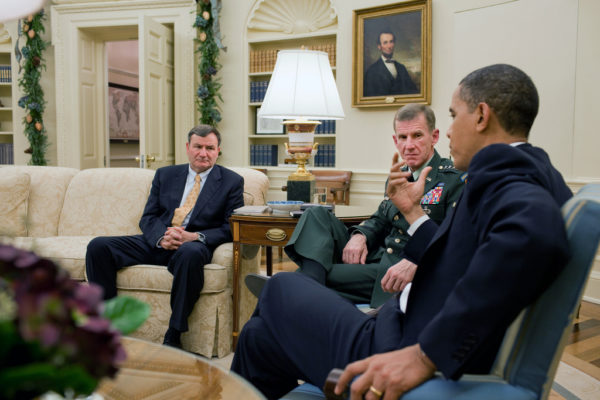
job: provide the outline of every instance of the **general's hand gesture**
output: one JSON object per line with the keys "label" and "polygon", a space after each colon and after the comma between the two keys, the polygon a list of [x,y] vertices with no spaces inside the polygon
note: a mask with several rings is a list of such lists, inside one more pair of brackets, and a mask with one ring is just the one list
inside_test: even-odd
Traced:
{"label": "general's hand gesture", "polygon": [[365,264],[368,251],[366,241],[366,237],[361,234],[354,234],[347,243],[343,250],[342,257],[342,261],[346,264]]}
{"label": "general's hand gesture", "polygon": [[424,214],[419,202],[423,196],[426,178],[431,170],[431,167],[424,168],[420,175],[418,180],[414,182],[409,182],[408,179],[411,173],[410,171],[401,171],[405,164],[403,161],[399,163],[399,154],[395,153],[393,159],[393,164],[390,171],[390,175],[388,183],[387,192],[390,199],[403,215],[409,224],[411,224]]}
{"label": "general's hand gesture", "polygon": [[412,282],[417,268],[417,265],[406,259],[402,259],[402,260],[388,269],[381,281],[381,285],[384,292],[395,293],[404,290],[404,289],[408,283]]}
{"label": "general's hand gesture", "polygon": [[341,394],[355,375],[362,374],[351,385],[350,389],[351,399],[357,400],[361,399],[376,400],[382,398],[386,400],[396,400],[399,396],[432,377],[436,369],[435,365],[426,355],[422,353],[419,344],[417,344],[403,349],[375,355],[347,365],[335,388],[335,394]]}

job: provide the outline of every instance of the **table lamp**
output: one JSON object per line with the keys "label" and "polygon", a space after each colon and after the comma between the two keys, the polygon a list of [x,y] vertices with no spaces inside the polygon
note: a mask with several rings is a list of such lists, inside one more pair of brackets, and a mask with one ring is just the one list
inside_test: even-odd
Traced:
{"label": "table lamp", "polygon": [[343,119],[344,114],[327,53],[320,51],[295,49],[278,51],[276,63],[263,101],[258,116],[262,118],[269,118],[286,119],[283,123],[286,127],[289,143],[285,143],[287,153],[294,158],[297,165],[297,170],[288,177],[287,188],[287,199],[310,202],[314,189],[315,177],[305,167],[307,160],[317,151],[318,143],[314,143],[314,136],[315,128],[321,123],[315,120]]}
{"label": "table lamp", "polygon": [[8,21],[17,19],[37,12],[43,7],[45,0],[4,0],[1,5],[0,16],[0,22]]}

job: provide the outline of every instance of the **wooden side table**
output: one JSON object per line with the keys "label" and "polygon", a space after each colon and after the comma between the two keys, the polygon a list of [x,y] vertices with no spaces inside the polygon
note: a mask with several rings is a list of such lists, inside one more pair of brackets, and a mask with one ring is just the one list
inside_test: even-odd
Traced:
{"label": "wooden side table", "polygon": [[[299,219],[286,215],[268,214],[233,214],[230,218],[230,222],[233,240],[233,344],[235,350],[239,333],[239,305],[240,300],[239,289],[240,282],[241,244],[249,244],[267,246],[284,246],[289,241]],[[369,217],[374,209],[356,206],[336,206],[335,211],[336,216],[348,226],[358,224]],[[266,263],[273,262],[269,258]]]}

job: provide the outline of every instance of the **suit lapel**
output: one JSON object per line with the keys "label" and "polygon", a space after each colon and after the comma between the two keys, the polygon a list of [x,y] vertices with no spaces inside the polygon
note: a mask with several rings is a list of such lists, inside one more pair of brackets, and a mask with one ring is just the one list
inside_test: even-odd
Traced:
{"label": "suit lapel", "polygon": [[456,212],[457,208],[458,208],[466,188],[460,193],[459,197],[453,206],[447,212],[447,214],[431,240],[428,246],[428,248],[432,246],[441,238],[446,235],[448,231]]}
{"label": "suit lapel", "polygon": [[[429,244],[428,247],[429,247],[441,237],[445,235],[450,225],[455,213],[457,207],[459,203],[462,196],[463,191],[454,205],[447,211],[447,215],[443,220]],[[427,178],[432,178],[426,182],[425,189],[425,195],[429,190],[433,189],[438,182],[438,176],[439,166],[441,163],[441,158],[436,150],[434,157],[429,165],[433,168],[429,174]],[[441,189],[445,191],[445,188]]]}
{"label": "suit lapel", "polygon": [[188,172],[188,164],[181,166],[176,172],[172,182],[174,189],[169,191],[171,194],[169,200],[169,209],[173,210],[179,207],[182,200],[183,195],[185,188]]}
{"label": "suit lapel", "polygon": [[221,185],[221,171],[218,165],[215,165],[212,171],[210,172],[197,200],[194,208],[190,217],[190,222],[195,219],[198,215],[204,208],[208,202],[213,196],[217,191]]}

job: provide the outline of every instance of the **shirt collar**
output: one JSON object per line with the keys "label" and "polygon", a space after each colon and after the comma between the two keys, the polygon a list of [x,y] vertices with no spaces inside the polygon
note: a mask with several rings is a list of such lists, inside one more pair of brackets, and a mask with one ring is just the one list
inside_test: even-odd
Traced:
{"label": "shirt collar", "polygon": [[425,167],[429,165],[435,154],[435,153],[427,160],[427,162],[423,164],[420,168],[415,171],[412,171],[412,174],[415,181],[419,179],[420,174]]}
{"label": "shirt collar", "polygon": [[[202,182],[204,182],[214,167],[214,166],[207,170],[202,172],[199,174],[201,178]],[[197,173],[188,165],[188,177],[192,177],[193,180]]]}

